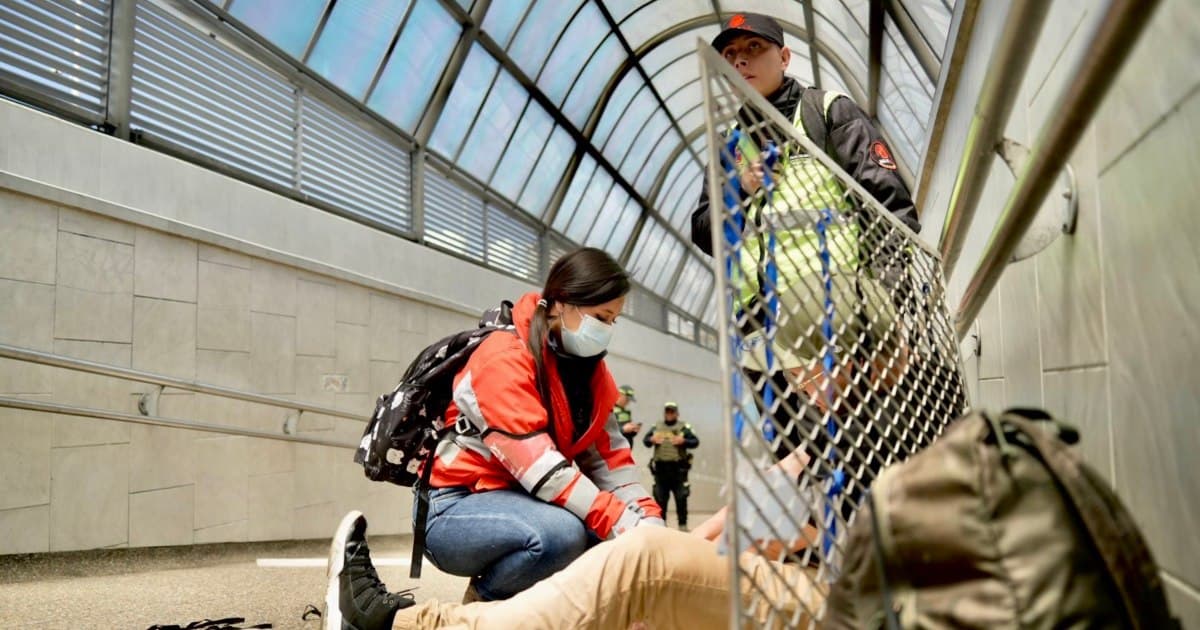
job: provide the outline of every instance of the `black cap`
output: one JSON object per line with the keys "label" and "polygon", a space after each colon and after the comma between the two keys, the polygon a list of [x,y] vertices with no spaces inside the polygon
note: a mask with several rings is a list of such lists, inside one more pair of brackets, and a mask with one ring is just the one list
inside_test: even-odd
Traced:
{"label": "black cap", "polygon": [[723,24],[722,31],[712,40],[712,45],[719,53],[735,37],[748,34],[759,36],[781,47],[784,47],[783,30],[779,23],[774,19],[764,15],[751,13],[735,13]]}

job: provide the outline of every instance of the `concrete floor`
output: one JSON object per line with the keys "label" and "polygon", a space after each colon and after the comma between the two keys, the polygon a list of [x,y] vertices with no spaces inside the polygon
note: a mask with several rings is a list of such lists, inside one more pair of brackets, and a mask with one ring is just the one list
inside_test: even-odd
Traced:
{"label": "concrete floor", "polygon": [[[245,617],[247,625],[270,622],[277,629],[319,629],[320,619],[300,620],[308,603],[322,610],[326,581],[323,562],[328,553],[328,540],[262,543],[199,545],[184,547],[101,550],[85,552],[0,556],[0,629],[145,629],[156,624],[185,624],[205,618]],[[408,579],[411,536],[369,537],[373,560],[404,565],[379,567],[380,578],[394,591],[415,586],[418,601],[434,598],[445,601],[460,601],[468,580],[443,573],[425,561],[421,580]],[[258,559],[320,559],[321,566],[278,568],[260,567]],[[690,520],[697,525],[711,514],[698,512]],[[668,520],[674,526],[674,514]]]}
{"label": "concrete floor", "polygon": [[[206,545],[178,548],[134,549],[21,556],[0,556],[0,628],[144,629],[156,624],[180,624],[206,618],[245,617],[247,625],[268,622],[281,629],[320,629],[320,619],[301,621],[301,615],[309,603],[322,609],[326,582],[324,567],[267,568],[256,565],[259,558],[301,558],[324,559],[328,552],[328,540],[294,542]],[[419,585],[416,597],[458,601],[466,586],[466,579],[443,574],[426,561],[420,581],[408,579],[408,565],[379,567],[380,576],[392,591]],[[373,560],[409,561],[411,550],[410,536],[370,537]]]}

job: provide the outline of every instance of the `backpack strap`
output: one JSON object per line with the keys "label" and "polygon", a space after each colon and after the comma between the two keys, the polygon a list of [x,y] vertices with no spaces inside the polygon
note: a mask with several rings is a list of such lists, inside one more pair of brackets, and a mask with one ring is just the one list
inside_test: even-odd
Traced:
{"label": "backpack strap", "polygon": [[[1055,478],[1089,535],[1119,593],[1131,628],[1138,629],[1179,628],[1178,621],[1171,617],[1158,568],[1136,523],[1105,481],[1084,465],[1076,454],[1068,449],[1068,444],[1040,426],[1034,421],[1054,421],[1046,412],[1035,409],[1008,409],[998,422],[1003,431],[1035,453]],[[1007,439],[999,434],[998,440]]]}
{"label": "backpack strap", "polygon": [[[417,508],[413,528],[413,546],[410,567],[410,579],[420,579],[423,557],[425,549],[426,529],[429,507],[429,483],[437,455],[435,446],[426,462],[416,489]],[[441,436],[437,442],[441,443]]]}

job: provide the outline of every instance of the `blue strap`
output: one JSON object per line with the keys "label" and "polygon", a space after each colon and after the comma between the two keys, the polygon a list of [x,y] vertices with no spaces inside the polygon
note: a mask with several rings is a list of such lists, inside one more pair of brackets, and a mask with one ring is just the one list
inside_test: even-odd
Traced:
{"label": "blue strap", "polygon": [[[722,187],[722,194],[724,205],[730,216],[730,220],[723,222],[723,233],[726,247],[725,252],[725,275],[728,287],[732,287],[728,313],[736,313],[736,291],[733,287],[735,269],[740,269],[740,243],[745,224],[745,219],[740,202],[740,180],[733,157],[740,139],[740,130],[733,129],[719,158],[726,179]],[[732,381],[732,393],[734,404],[734,434],[737,439],[741,438],[744,422],[744,416],[741,405],[742,395],[742,380],[740,374],[734,374]],[[732,325],[729,333],[730,357],[737,357],[739,350],[738,336]]]}
{"label": "blue strap", "polygon": [[830,438],[830,463],[834,469],[824,509],[825,529],[822,548],[827,563],[837,534],[837,526],[833,511],[833,504],[844,488],[845,482],[845,472],[838,462],[835,446],[837,427],[832,415],[833,403],[833,372],[836,364],[833,322],[835,312],[832,291],[831,259],[828,244],[827,231],[834,218],[829,208],[823,208],[816,226],[817,230],[824,299],[824,309],[822,325],[822,332],[825,339],[825,346],[822,353],[822,366],[826,382],[825,398],[830,417],[824,426]]}
{"label": "blue strap", "polygon": [[[775,351],[774,344],[779,313],[779,298],[777,289],[778,277],[778,266],[775,259],[776,237],[774,229],[768,229],[768,242],[765,274],[766,285],[765,292],[767,311],[764,325],[767,384],[764,394],[764,404],[766,411],[763,415],[762,427],[764,438],[772,445],[777,436],[774,424],[772,409],[775,399],[775,392],[773,383]],[[770,141],[765,151],[762,185],[766,192],[766,207],[771,207],[775,185],[772,171],[780,156],[780,151],[774,141]]]}

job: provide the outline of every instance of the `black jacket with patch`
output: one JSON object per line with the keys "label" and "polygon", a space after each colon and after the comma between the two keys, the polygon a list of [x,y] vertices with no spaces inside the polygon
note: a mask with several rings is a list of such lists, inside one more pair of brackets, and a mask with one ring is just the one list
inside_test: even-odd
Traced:
{"label": "black jacket with patch", "polygon": [[[826,120],[826,152],[849,174],[914,232],[919,232],[920,224],[909,191],[896,170],[880,165],[881,159],[873,151],[876,143],[880,143],[887,154],[891,153],[881,135],[864,111],[848,97],[843,96],[836,99],[830,106]],[[713,254],[709,209],[709,196],[706,172],[698,205],[692,216],[692,241],[707,254]],[[767,98],[787,120],[794,120],[796,111],[806,88],[793,78],[785,76],[783,85]],[[809,137],[819,137],[810,132]]]}

